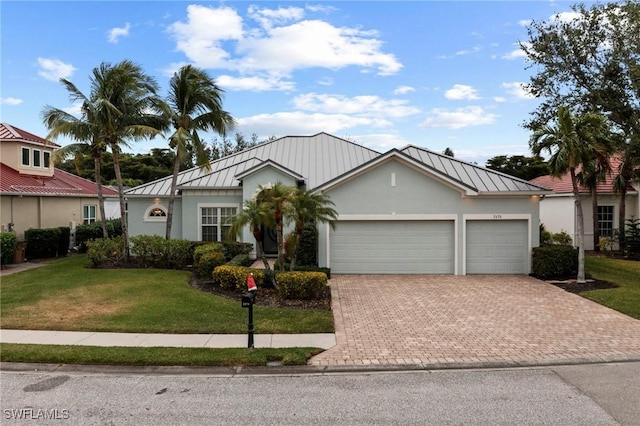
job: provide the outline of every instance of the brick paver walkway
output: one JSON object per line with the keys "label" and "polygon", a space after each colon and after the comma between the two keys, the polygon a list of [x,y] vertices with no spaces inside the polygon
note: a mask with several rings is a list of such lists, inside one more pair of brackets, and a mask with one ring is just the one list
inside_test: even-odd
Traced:
{"label": "brick paver walkway", "polygon": [[640,321],[627,316],[533,278],[525,276],[373,276],[344,275],[331,277],[331,285],[336,331],[336,346],[312,358],[310,364],[317,365],[419,364],[523,365],[577,362],[640,360]]}

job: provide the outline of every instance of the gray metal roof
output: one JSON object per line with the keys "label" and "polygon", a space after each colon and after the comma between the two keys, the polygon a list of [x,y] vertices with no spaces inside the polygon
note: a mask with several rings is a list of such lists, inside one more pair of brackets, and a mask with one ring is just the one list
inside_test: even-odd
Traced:
{"label": "gray metal roof", "polygon": [[[256,167],[259,163],[270,160],[304,177],[308,188],[314,188],[363,164],[377,157],[380,153],[360,145],[325,133],[320,133],[312,136],[289,136],[270,141],[212,162],[210,172],[197,167],[181,172],[178,177],[178,187],[191,188],[236,188],[240,186],[236,176],[251,168]],[[164,178],[127,190],[126,195],[168,196],[170,190],[171,175]]]}
{"label": "gray metal roof", "polygon": [[468,187],[473,188],[479,193],[508,194],[516,192],[526,192],[538,194],[550,192],[548,189],[509,175],[466,162],[416,146],[409,145],[399,150],[402,152],[419,161],[439,173],[447,176],[454,180],[459,182]]}

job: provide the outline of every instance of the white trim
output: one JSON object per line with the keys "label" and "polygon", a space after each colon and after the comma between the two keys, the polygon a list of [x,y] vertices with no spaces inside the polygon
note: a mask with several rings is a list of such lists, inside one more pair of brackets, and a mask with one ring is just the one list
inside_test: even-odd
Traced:
{"label": "white trim", "polygon": [[[459,275],[458,268],[459,264],[458,229],[458,214],[374,214],[370,215],[350,214],[339,215],[336,221],[337,227],[340,221],[422,221],[426,222],[437,221],[449,221],[453,222],[454,233],[453,238],[454,245],[453,249],[454,255],[454,275]],[[327,224],[325,225],[326,245],[326,266],[331,269],[331,258],[330,251],[331,247],[330,234],[331,227]]]}
{"label": "white trim", "polygon": [[[20,149],[20,163],[19,163],[21,167],[33,167],[32,162],[32,148],[28,146],[22,146],[21,144]],[[25,148],[28,152],[28,156],[29,164],[24,164],[23,159],[23,150],[25,150]]]}
{"label": "white trim", "polygon": [[510,220],[526,220],[528,229],[527,254],[525,267],[525,271],[527,274],[531,272],[532,240],[532,214],[515,214],[494,213],[490,214],[462,214],[462,221],[463,225],[462,234],[462,275],[466,275],[466,265],[467,248],[466,244],[467,230],[467,221],[493,221],[495,222]]}
{"label": "white trim", "polygon": [[197,231],[198,241],[202,241],[202,223],[201,208],[236,208],[236,213],[240,212],[241,206],[237,203],[197,203],[196,207],[197,211],[196,210],[197,220]]}
{"label": "white trim", "polygon": [[161,204],[153,203],[155,204],[150,205],[145,211],[143,217],[143,221],[146,222],[166,222],[167,218],[167,216],[158,216],[150,217],[149,214],[151,210],[156,208],[160,208],[166,213],[164,214],[168,214],[168,210],[167,207]]}

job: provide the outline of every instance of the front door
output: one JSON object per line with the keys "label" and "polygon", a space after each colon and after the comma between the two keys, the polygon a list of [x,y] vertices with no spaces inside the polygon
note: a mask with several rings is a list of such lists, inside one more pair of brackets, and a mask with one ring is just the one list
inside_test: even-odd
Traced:
{"label": "front door", "polygon": [[275,227],[268,227],[262,226],[263,241],[263,245],[264,249],[266,255],[278,255],[277,244],[277,235]]}

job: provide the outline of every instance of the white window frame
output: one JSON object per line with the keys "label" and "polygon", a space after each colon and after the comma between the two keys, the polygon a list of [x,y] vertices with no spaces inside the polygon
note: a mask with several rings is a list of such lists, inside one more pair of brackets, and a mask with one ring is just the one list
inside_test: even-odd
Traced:
{"label": "white window frame", "polygon": [[198,229],[197,233],[198,237],[198,241],[203,241],[202,232],[203,223],[202,222],[202,208],[218,208],[218,222],[216,226],[218,227],[217,232],[217,241],[221,241],[222,231],[222,226],[231,226],[227,224],[221,223],[221,217],[219,209],[224,208],[236,208],[236,215],[240,209],[240,205],[236,203],[197,203],[197,213]]}
{"label": "white window frame", "polygon": [[[95,223],[97,220],[97,205],[93,204],[86,204],[82,206],[82,223],[84,224],[88,224]],[[91,208],[93,208],[93,218],[91,218]],[[89,213],[86,216],[85,213]],[[84,210],[87,209],[89,210]]]}
{"label": "white window frame", "polygon": [[[29,167],[31,167],[31,159],[32,161],[31,154],[32,156],[31,149],[28,147],[23,147],[25,146],[21,147],[21,159],[20,161],[22,166]],[[27,155],[27,163],[25,164],[24,160],[25,156],[24,158],[25,150],[28,154]]]}
{"label": "white window frame", "polygon": [[37,149],[33,149],[32,151],[33,159],[32,157],[33,167],[41,168],[42,166],[42,154],[41,150]]}
{"label": "white window frame", "polygon": [[[612,237],[614,232],[616,228],[616,216],[615,205],[603,204],[605,205],[598,205],[598,215],[597,219],[600,236],[608,237]],[[600,208],[606,208],[611,208],[611,217],[610,221],[611,225],[611,234],[605,236],[602,232],[602,224],[603,222],[600,217]],[[606,221],[609,222],[609,220]]]}
{"label": "white window frame", "polygon": [[150,216],[151,211],[157,208],[163,209],[162,210],[166,213],[164,214],[168,214],[168,210],[166,206],[159,204],[154,203],[147,208],[144,213],[143,220],[145,222],[166,222],[167,218],[167,216]]}
{"label": "white window frame", "polygon": [[43,151],[43,160],[42,167],[47,168],[51,168],[51,153],[47,151]]}

